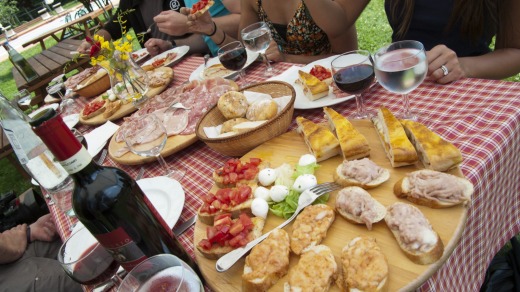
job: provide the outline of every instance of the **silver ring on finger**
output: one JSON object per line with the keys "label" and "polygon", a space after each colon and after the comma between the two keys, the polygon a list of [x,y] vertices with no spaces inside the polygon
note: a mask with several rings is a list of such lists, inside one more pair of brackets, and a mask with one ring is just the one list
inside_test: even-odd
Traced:
{"label": "silver ring on finger", "polygon": [[449,74],[449,71],[445,65],[443,65],[439,68],[443,71],[443,75],[446,76]]}

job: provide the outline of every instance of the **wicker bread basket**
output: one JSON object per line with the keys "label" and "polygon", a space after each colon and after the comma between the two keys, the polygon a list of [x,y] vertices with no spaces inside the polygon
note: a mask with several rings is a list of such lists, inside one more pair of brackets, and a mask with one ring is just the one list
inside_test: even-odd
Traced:
{"label": "wicker bread basket", "polygon": [[216,126],[221,124],[227,120],[221,113],[217,106],[208,111],[199,121],[196,127],[196,136],[214,150],[221,154],[228,156],[242,156],[259,145],[269,140],[286,132],[292,121],[294,109],[295,95],[295,90],[290,84],[279,81],[267,81],[239,89],[242,93],[244,90],[270,94],[274,98],[285,96],[291,96],[289,103],[274,117],[260,126],[243,133],[228,137],[218,138],[207,138],[203,129],[206,127]]}
{"label": "wicker bread basket", "polygon": [[84,87],[81,88],[77,90],[74,91],[81,96],[88,98],[98,96],[108,90],[111,86],[110,82],[110,78],[108,74],[105,74],[104,76],[98,79]]}

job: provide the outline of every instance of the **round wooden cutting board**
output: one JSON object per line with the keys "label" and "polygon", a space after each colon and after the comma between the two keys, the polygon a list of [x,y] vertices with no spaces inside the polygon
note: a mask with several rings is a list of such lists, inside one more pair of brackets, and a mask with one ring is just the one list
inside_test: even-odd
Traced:
{"label": "round wooden cutting board", "polygon": [[[400,249],[394,237],[383,221],[375,224],[372,231],[368,231],[365,225],[356,225],[348,222],[337,214],[335,220],[322,244],[330,246],[339,264],[342,248],[354,238],[360,235],[365,235],[375,237],[389,263],[388,291],[405,290],[412,290],[418,287],[440,268],[453,251],[460,238],[467,219],[467,207],[460,206],[444,209],[433,209],[423,206],[415,205],[422,211],[441,238],[445,246],[444,254],[440,260],[430,265],[418,265],[410,261]],[[393,193],[393,184],[409,172],[423,168],[422,164],[397,168],[392,168],[371,122],[366,120],[351,121],[357,129],[368,139],[371,150],[370,159],[379,165],[390,170],[391,176],[389,180],[377,188],[368,191],[373,197],[386,206],[398,201],[412,204],[406,200],[397,198]],[[302,138],[293,130],[261,145],[244,156],[241,160],[246,161],[251,157],[258,157],[271,163],[271,167],[277,167],[283,163],[297,164],[300,156],[309,152]],[[244,258],[239,261],[228,271],[220,273],[215,270],[215,261],[206,258],[195,248],[195,254],[201,270],[209,286],[216,291],[242,291],[241,275],[243,274]],[[333,181],[332,175],[336,168],[343,160],[339,155],[319,163],[321,167],[315,172],[319,183]],[[266,222],[264,233],[271,230],[285,220],[269,213]],[[197,220],[195,228],[194,245],[206,236],[206,225]],[[271,291],[283,291],[283,286],[286,281],[287,275],[272,286]],[[290,267],[297,264],[299,257],[291,253]],[[336,192],[330,194],[328,205],[334,207]],[[461,170],[457,168],[449,173],[462,177]],[[335,284],[330,291],[340,291]],[[284,229],[291,233],[292,224]],[[218,187],[214,186],[211,191],[215,192]]]}

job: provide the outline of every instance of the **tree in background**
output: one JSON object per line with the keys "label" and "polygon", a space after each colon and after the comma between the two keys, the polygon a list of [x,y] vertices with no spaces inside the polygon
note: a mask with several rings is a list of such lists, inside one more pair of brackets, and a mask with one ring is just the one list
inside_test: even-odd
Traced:
{"label": "tree in background", "polygon": [[0,23],[4,26],[17,24],[16,20],[13,16],[19,11],[17,5],[17,1],[15,0],[3,0],[1,1],[0,2]]}

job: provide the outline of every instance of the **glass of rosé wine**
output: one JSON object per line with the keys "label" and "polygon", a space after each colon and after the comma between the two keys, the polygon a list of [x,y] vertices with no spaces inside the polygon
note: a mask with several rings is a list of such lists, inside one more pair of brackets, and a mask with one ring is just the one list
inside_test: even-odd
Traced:
{"label": "glass of ros\u00e9 wine", "polygon": [[137,291],[141,292],[154,291],[174,292],[181,291],[204,291],[202,284],[196,273],[185,263],[174,255],[168,254],[161,254],[148,258],[135,267],[127,274],[119,287],[118,292],[128,292]]}
{"label": "glass of ros\u00e9 wine", "polygon": [[58,256],[58,260],[65,271],[73,280],[81,284],[98,286],[106,282],[111,281],[118,286],[121,280],[116,273],[120,265],[115,259],[104,247],[99,244],[95,238],[87,229],[83,227],[71,235],[62,245],[59,250]]}

